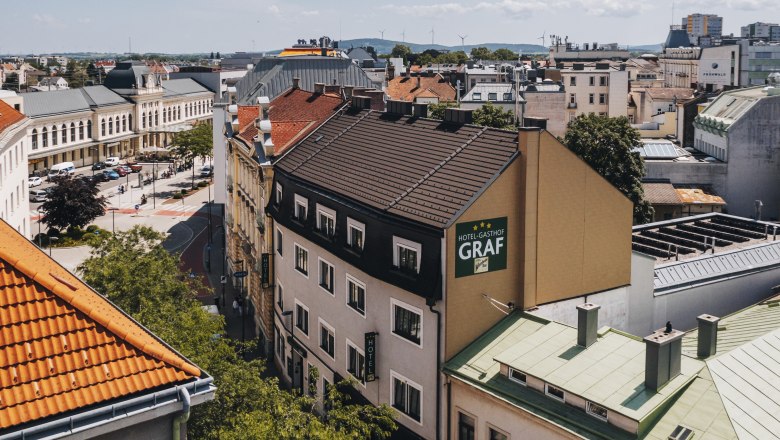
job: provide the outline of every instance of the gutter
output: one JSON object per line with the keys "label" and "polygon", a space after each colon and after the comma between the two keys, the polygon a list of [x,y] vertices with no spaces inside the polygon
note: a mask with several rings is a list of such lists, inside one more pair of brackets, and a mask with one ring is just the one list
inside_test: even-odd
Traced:
{"label": "gutter", "polygon": [[[208,377],[182,385],[178,385],[161,391],[122,401],[112,405],[106,405],[87,411],[64,417],[5,434],[0,436],[0,440],[21,440],[31,438],[38,438],[57,439],[84,433],[92,429],[98,429],[109,424],[115,424],[117,430],[125,427],[125,423],[132,425],[131,418],[172,405],[176,405],[181,401],[188,415],[191,404],[191,396],[197,396],[205,401],[212,400],[216,388],[213,384],[213,377]],[[109,429],[104,434],[110,434],[115,430]]]}

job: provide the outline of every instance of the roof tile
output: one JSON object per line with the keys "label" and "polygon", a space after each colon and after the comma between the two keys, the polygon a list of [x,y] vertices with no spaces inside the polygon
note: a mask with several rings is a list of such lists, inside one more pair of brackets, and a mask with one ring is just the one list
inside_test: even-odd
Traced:
{"label": "roof tile", "polygon": [[413,101],[418,97],[437,97],[444,102],[452,102],[456,100],[456,95],[454,87],[446,81],[440,73],[434,76],[396,77],[388,82],[386,93],[393,100]]}

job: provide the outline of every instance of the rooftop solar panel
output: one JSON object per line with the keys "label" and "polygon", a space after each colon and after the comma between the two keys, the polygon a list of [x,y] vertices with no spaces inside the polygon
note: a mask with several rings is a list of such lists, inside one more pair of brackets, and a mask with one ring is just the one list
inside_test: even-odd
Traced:
{"label": "rooftop solar panel", "polygon": [[643,145],[634,148],[633,151],[639,153],[641,157],[652,159],[673,159],[681,156],[682,155],[674,145],[670,143],[643,143]]}

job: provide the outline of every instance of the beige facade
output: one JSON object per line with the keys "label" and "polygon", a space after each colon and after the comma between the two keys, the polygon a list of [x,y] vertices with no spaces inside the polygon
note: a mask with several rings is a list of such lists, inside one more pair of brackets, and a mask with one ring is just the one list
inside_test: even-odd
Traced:
{"label": "beige facade", "polygon": [[545,91],[533,92],[526,91],[522,94],[526,102],[523,117],[544,119],[548,122],[546,129],[552,134],[557,137],[564,137],[569,120],[566,105],[567,93],[563,91],[549,92]]}
{"label": "beige facade", "polygon": [[659,65],[663,73],[664,87],[693,88],[698,82],[699,59],[701,53],[701,49],[697,47],[691,47],[687,48],[667,48],[659,59]]}
{"label": "beige facade", "polygon": [[611,67],[609,63],[596,63],[596,67],[577,63],[576,67],[560,70],[566,91],[566,107],[569,113],[569,120],[584,114],[594,114],[612,117],[627,116],[628,88],[628,72],[618,67]]}

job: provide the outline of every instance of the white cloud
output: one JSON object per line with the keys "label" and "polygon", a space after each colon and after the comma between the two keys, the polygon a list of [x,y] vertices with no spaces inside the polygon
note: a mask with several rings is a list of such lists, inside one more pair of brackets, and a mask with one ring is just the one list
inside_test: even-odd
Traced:
{"label": "white cloud", "polygon": [[[403,5],[389,4],[382,7],[383,10],[394,11],[400,14],[428,17],[449,14],[461,14],[474,11],[491,12],[514,18],[528,16],[536,12],[577,9],[588,15],[599,16],[609,16],[626,17],[639,14],[647,10],[646,6],[620,0],[489,0],[485,0],[477,3],[466,3],[462,4],[452,2],[422,5]],[[721,0],[721,1],[744,2],[757,2],[761,0]]]}
{"label": "white cloud", "polygon": [[464,13],[474,8],[473,6],[463,5],[455,3],[439,3],[441,4],[421,5],[401,5],[389,4],[384,6],[380,9],[394,11],[404,15],[424,16],[425,17],[437,16],[443,14]]}
{"label": "white cloud", "polygon": [[319,15],[319,11],[317,10],[304,10],[303,12],[302,10],[302,15],[307,16],[317,16]]}
{"label": "white cloud", "polygon": [[92,19],[88,17],[84,17],[86,18],[79,18],[77,21],[82,24],[87,24],[92,22]]}
{"label": "white cloud", "polygon": [[59,22],[56,18],[51,15],[47,14],[41,14],[35,13],[32,17],[33,20],[39,23],[50,25],[58,24]]}
{"label": "white cloud", "polygon": [[279,15],[281,12],[280,8],[277,5],[273,4],[268,7],[267,12],[274,15]]}

